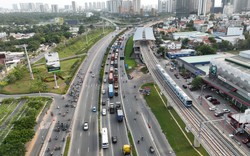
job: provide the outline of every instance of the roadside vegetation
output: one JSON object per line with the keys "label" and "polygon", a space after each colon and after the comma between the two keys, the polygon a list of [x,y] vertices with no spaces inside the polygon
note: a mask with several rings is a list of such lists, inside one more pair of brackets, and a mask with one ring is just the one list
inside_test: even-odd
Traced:
{"label": "roadside vegetation", "polygon": [[133,71],[137,64],[136,63],[135,59],[133,57],[132,59],[133,49],[133,36],[131,36],[127,41],[125,48],[125,64],[127,64],[126,72],[127,71],[129,73]]}
{"label": "roadside vegetation", "polygon": [[[69,57],[73,57],[72,59],[68,59],[60,62],[61,64],[61,71],[56,74],[58,83],[59,89],[54,89],[55,84],[53,75],[52,73],[48,73],[46,68],[44,64],[40,64],[32,66],[33,73],[35,79],[31,81],[28,69],[24,66],[19,66],[8,75],[5,80],[0,82],[0,93],[11,94],[29,93],[40,92],[52,92],[62,94],[66,92],[71,81],[73,77],[79,66],[85,58],[85,55],[78,55],[81,54],[86,54],[89,48],[95,44],[99,40],[104,36],[114,30],[111,28],[106,28],[104,34],[102,34],[102,29],[93,30],[88,37],[89,39],[87,44],[86,42],[84,34],[78,38],[74,38],[69,40],[64,43],[60,43],[56,49],[54,49],[58,51],[60,59]],[[41,63],[46,63],[43,58]]]}
{"label": "roadside vegetation", "polygon": [[68,153],[70,145],[71,137],[69,136],[68,135],[65,148],[63,156],[68,156]]}
{"label": "roadside vegetation", "polygon": [[[167,109],[164,104],[160,97],[161,96],[159,93],[159,89],[155,90],[154,84],[150,83],[142,86],[143,89],[143,87],[147,87],[151,88],[150,95],[145,95],[144,98],[154,114],[160,125],[162,130],[171,146],[177,156],[186,156],[188,155],[197,156],[201,155],[196,151],[195,151],[193,147],[186,138],[182,132],[183,131],[190,141],[191,142],[193,143],[194,138],[193,134],[189,133],[186,132],[184,123],[175,111],[175,110],[171,108]],[[200,148],[196,148],[202,155],[207,156],[208,156],[208,154],[202,146]],[[177,124],[173,119],[174,116],[176,120],[182,129],[179,128]],[[167,100],[162,94],[162,98],[163,98],[166,104]],[[173,116],[173,117],[172,118],[171,113]]]}
{"label": "roadside vegetation", "polygon": [[5,156],[24,156],[26,151],[26,149],[25,144],[32,139],[35,133],[34,128],[36,124],[36,119],[41,110],[43,109],[45,104],[51,103],[51,99],[50,98],[38,97],[34,97],[30,98],[24,97],[26,98],[17,99],[17,100],[12,98],[10,99],[5,99],[3,100],[1,105],[0,106],[0,110],[16,103],[18,103],[18,104],[14,109],[14,110],[10,115],[7,110],[5,114],[1,112],[1,118],[4,116],[8,116],[8,117],[4,119],[0,126],[1,131],[0,136],[0,155]]}

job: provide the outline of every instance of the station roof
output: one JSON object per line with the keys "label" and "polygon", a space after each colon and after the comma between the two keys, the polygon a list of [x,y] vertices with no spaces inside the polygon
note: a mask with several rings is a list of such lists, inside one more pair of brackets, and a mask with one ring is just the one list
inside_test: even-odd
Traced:
{"label": "station roof", "polygon": [[149,27],[141,27],[137,28],[134,34],[133,41],[149,40],[155,40],[155,38],[153,32],[153,28]]}
{"label": "station roof", "polygon": [[209,55],[195,56],[183,57],[179,58],[186,62],[191,64],[193,63],[206,62],[210,62],[211,60],[212,59],[221,57],[225,58],[225,55],[221,54],[216,54],[214,55]]}

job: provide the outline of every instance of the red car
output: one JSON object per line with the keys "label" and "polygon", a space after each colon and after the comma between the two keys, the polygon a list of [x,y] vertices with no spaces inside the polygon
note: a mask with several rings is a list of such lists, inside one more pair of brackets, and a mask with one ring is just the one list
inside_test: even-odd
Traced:
{"label": "red car", "polygon": [[216,100],[217,101],[212,101],[212,104],[217,105],[215,104],[220,104],[220,102]]}
{"label": "red car", "polygon": [[250,142],[250,138],[246,138],[242,140],[242,143],[246,144]]}

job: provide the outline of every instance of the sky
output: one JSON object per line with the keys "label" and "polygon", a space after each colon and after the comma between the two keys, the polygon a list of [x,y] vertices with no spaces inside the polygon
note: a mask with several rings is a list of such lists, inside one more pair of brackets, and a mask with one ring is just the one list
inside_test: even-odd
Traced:
{"label": "sky", "polygon": [[[18,4],[19,7],[19,3],[24,3],[31,2],[36,3],[38,2],[50,4],[57,4],[60,6],[58,7],[63,7],[65,5],[71,5],[71,1],[73,0],[0,0],[1,1],[0,6],[0,7],[12,9],[12,4]],[[104,2],[102,1],[106,2],[108,0],[75,0],[77,4],[77,5],[84,6],[84,3],[87,2],[98,2],[96,1]],[[157,4],[158,0],[141,0],[141,5],[147,5],[151,4],[153,5]],[[215,0],[215,6],[221,6],[221,1],[223,0]]]}

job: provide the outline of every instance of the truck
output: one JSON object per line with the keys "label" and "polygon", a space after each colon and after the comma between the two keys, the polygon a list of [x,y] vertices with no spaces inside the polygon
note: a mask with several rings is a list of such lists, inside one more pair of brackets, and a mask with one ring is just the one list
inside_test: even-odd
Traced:
{"label": "truck", "polygon": [[122,151],[124,156],[131,156],[131,146],[127,144],[125,144],[124,146],[123,144]]}
{"label": "truck", "polygon": [[115,110],[114,103],[110,103],[109,110],[110,114],[114,114],[115,112]]}
{"label": "truck", "polygon": [[122,122],[123,120],[124,115],[122,109],[117,109],[117,120],[118,122]]}
{"label": "truck", "polygon": [[112,84],[114,80],[113,73],[109,73],[109,77],[108,80],[109,84]]}
{"label": "truck", "polygon": [[115,81],[114,84],[114,89],[118,89],[118,85],[119,85],[118,81]]}
{"label": "truck", "polygon": [[112,98],[114,95],[113,84],[109,84],[109,89],[108,87],[109,93],[109,98]]}

